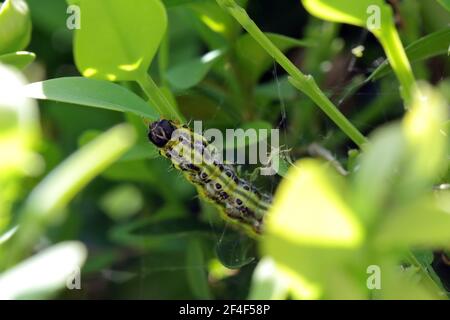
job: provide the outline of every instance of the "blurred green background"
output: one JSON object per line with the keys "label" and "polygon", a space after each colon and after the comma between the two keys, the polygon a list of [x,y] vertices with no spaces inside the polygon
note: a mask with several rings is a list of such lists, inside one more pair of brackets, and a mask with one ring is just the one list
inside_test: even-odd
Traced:
{"label": "blurred green background", "polygon": [[[74,61],[74,31],[67,28],[68,13],[66,0],[27,0],[30,18],[15,19],[18,36],[25,44],[12,44],[9,51],[0,51],[0,61],[22,69],[1,69],[0,106],[0,156],[0,297],[14,298],[113,299],[378,298],[445,298],[450,290],[449,261],[444,252],[450,250],[450,235],[449,210],[448,137],[438,138],[441,123],[447,121],[450,90],[448,50],[442,51],[443,44],[449,37],[450,14],[437,1],[425,0],[390,1],[394,8],[398,32],[405,47],[427,35],[442,31],[442,38],[421,48],[421,59],[411,61],[416,78],[429,83],[429,96],[436,110],[419,111],[402,120],[405,110],[394,73],[387,72],[373,81],[365,81],[384,60],[383,48],[374,35],[360,27],[323,21],[310,15],[299,1],[240,0],[255,22],[301,71],[312,75],[324,93],[363,134],[373,137],[371,148],[361,155],[354,144],[309,99],[289,84],[286,72],[244,32],[237,22],[213,1],[163,0],[168,16],[168,29],[148,72],[187,121],[202,120],[205,128],[280,128],[283,148],[291,159],[315,158],[330,163],[325,169],[316,163],[303,164],[312,177],[310,182],[301,181],[294,169],[287,174],[299,183],[289,186],[286,178],[273,216],[285,214],[293,226],[310,225],[307,218],[325,212],[324,221],[334,221],[325,209],[316,207],[312,199],[329,204],[339,218],[354,214],[366,239],[358,243],[355,227],[347,245],[344,234],[329,238],[332,244],[297,242],[295,232],[287,243],[275,237],[283,222],[272,221],[273,238],[255,240],[221,220],[215,207],[199,198],[194,188],[147,142],[145,120],[133,113],[86,107],[47,99],[37,101],[21,99],[20,90],[22,84],[81,75]],[[386,274],[386,292],[379,295],[366,289],[366,267],[371,264],[398,268],[404,275]],[[263,190],[274,194],[286,172],[274,177],[259,177],[254,183]],[[8,62],[2,55],[26,49],[37,57],[30,63]],[[65,288],[67,278],[51,268],[65,260],[73,278],[67,281],[75,285],[79,276],[81,290]],[[134,81],[118,81],[119,85],[145,99],[145,93]],[[411,217],[396,220],[383,230],[384,219],[403,210],[411,212]],[[418,119],[437,130],[418,133],[408,124]],[[250,178],[253,167],[240,168],[243,177]],[[200,58],[213,51],[219,54],[211,61]],[[424,223],[415,211],[425,214],[430,223]],[[283,271],[270,276],[275,264]],[[410,283],[422,285],[421,289],[410,289]],[[122,4],[132,11],[132,0]],[[432,196],[441,199],[438,205],[431,201]],[[6,16],[0,12],[0,28]],[[357,242],[358,249],[345,251]],[[378,192],[383,193],[375,200],[370,197]],[[99,59],[105,59],[109,52],[102,52]],[[32,24],[30,43],[26,38]],[[37,254],[38,258],[31,261],[26,258]],[[22,275],[35,274],[34,280]],[[397,280],[406,275],[407,283]],[[333,177],[343,171],[349,175]],[[7,38],[0,30],[5,46]],[[380,229],[385,236],[375,236]]]}

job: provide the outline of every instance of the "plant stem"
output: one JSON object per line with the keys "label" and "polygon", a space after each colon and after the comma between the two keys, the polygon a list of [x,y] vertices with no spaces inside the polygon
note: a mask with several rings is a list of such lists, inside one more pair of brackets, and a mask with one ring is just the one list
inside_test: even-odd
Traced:
{"label": "plant stem", "polygon": [[153,80],[150,75],[146,74],[137,79],[136,81],[140,86],[149,99],[149,101],[156,109],[160,115],[169,119],[177,120],[184,123],[184,118],[174,106],[168,100],[160,89]]}
{"label": "plant stem", "polygon": [[312,76],[306,76],[279,50],[259,28],[249,16],[245,10],[239,6],[232,0],[216,0],[219,5],[230,13],[242,26],[268,53],[290,75],[290,82],[297,88],[313,100],[331,119],[360,149],[367,141],[365,137],[352,124],[337,108],[320,89],[317,85]]}
{"label": "plant stem", "polygon": [[410,263],[414,266],[419,269],[420,273],[423,277],[423,279],[429,287],[429,289],[436,290],[436,293],[439,295],[444,293],[443,289],[434,281],[427,271],[417,259],[414,254],[410,251],[409,251],[407,257]]}
{"label": "plant stem", "polygon": [[414,92],[417,88],[415,79],[407,56],[395,26],[391,22],[385,29],[379,39],[383,47],[389,62],[391,65],[401,85],[400,92],[405,103],[405,107],[408,108],[412,101]]}

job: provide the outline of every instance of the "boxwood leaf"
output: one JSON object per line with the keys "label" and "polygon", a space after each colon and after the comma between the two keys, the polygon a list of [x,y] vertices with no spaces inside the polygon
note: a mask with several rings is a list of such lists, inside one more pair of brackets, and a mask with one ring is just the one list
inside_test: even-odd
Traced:
{"label": "boxwood leaf", "polygon": [[132,6],[121,0],[80,0],[81,18],[81,28],[75,32],[74,52],[76,64],[83,76],[114,81],[136,80],[140,75],[145,74],[158,48],[167,27],[167,18],[165,8],[159,0],[134,0]]}
{"label": "boxwood leaf", "polygon": [[30,40],[32,27],[31,24],[31,20],[28,5],[24,0],[6,0],[0,7],[0,54],[8,53],[22,50],[27,47]]}
{"label": "boxwood leaf", "polygon": [[17,52],[1,55],[0,56],[0,63],[2,63],[13,66],[19,69],[23,69],[24,68],[35,60],[36,56],[34,53],[30,52],[23,51],[19,51]]}
{"label": "boxwood leaf", "polygon": [[37,99],[42,99],[75,104],[124,112],[131,112],[137,115],[147,118],[151,120],[155,120],[159,118],[158,113],[148,104],[138,96],[132,92],[116,84],[105,81],[85,78],[81,77],[64,77],[33,83],[24,87],[25,94],[29,97]]}

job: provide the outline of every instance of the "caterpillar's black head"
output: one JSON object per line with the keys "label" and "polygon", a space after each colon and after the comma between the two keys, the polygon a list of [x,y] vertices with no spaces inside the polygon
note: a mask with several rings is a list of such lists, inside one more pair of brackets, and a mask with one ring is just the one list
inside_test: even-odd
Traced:
{"label": "caterpillar's black head", "polygon": [[151,123],[149,127],[148,138],[153,144],[160,148],[164,147],[171,138],[172,134],[176,129],[176,128],[172,122],[168,120],[159,120]]}

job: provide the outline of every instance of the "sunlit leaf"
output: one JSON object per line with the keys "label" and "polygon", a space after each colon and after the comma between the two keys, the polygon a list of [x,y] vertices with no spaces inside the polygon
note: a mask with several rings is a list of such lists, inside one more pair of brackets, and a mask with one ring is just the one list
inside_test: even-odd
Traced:
{"label": "sunlit leaf", "polygon": [[0,299],[39,299],[51,297],[56,294],[57,290],[61,289],[71,282],[72,278],[81,268],[86,258],[87,254],[85,246],[79,242],[62,242],[43,251],[22,262],[13,268],[1,274],[0,275]]}
{"label": "sunlit leaf", "polygon": [[267,225],[267,233],[281,236],[295,243],[306,245],[346,247],[356,247],[361,244],[363,237],[363,231],[353,212],[345,201],[340,189],[344,187],[343,183],[340,179],[327,164],[310,160],[305,160],[297,163],[291,168],[286,177],[278,188],[271,211],[268,216]]}
{"label": "sunlit leaf", "polygon": [[301,0],[304,6],[308,12],[315,16],[325,20],[350,24],[366,28],[374,34],[381,43],[390,63],[398,78],[401,85],[401,92],[407,106],[410,104],[413,91],[415,87],[415,81],[410,64],[397,31],[395,27],[392,7],[383,0],[360,0],[356,1],[350,0]]}
{"label": "sunlit leaf", "polygon": [[167,79],[173,87],[180,90],[184,90],[193,87],[203,80],[208,73],[217,61],[218,62],[220,57],[222,57],[224,52],[219,50],[209,52],[200,58],[185,62],[174,67],[168,70],[167,75]]}
{"label": "sunlit leaf", "polygon": [[17,231],[18,227],[16,226],[7,231],[2,234],[0,234],[0,246],[8,241]]}
{"label": "sunlit leaf", "polygon": [[134,0],[132,6],[120,0],[100,0],[96,1],[86,0],[79,0],[81,12],[81,28],[75,32],[74,52],[76,64],[83,76],[113,81],[135,80],[146,73],[166,30],[167,20],[165,9],[160,0]]}
{"label": "sunlit leaf", "polygon": [[26,48],[30,40],[31,34],[31,20],[28,7],[26,1],[22,0],[7,0],[1,4],[0,9],[0,55],[7,53],[10,53],[22,50]]}
{"label": "sunlit leaf", "polygon": [[264,257],[258,264],[252,276],[252,283],[248,299],[251,300],[277,300],[284,299],[287,297],[290,280],[283,276],[276,266],[275,262],[270,257]]}
{"label": "sunlit leaf", "polygon": [[44,164],[41,157],[37,155],[34,151],[40,136],[40,127],[38,113],[36,104],[32,100],[25,97],[21,93],[21,88],[25,83],[25,79],[16,71],[0,64],[0,166],[0,235],[8,224],[10,219],[11,208],[16,200],[20,195],[20,186],[24,183],[20,180],[26,176],[34,176],[39,174],[43,171]]}
{"label": "sunlit leaf", "polygon": [[439,177],[447,167],[448,163],[445,158],[447,156],[448,134],[445,123],[448,119],[448,104],[438,91],[423,83],[415,94],[411,110],[405,117],[403,121],[403,127],[410,152],[410,158],[408,162],[408,184],[410,188],[414,187],[413,184],[422,184],[431,183]]}
{"label": "sunlit leaf", "polygon": [[385,218],[378,230],[376,236],[376,240],[380,247],[426,247],[437,248],[450,245],[450,203],[443,201],[438,201],[432,198],[424,198],[412,202],[408,205],[403,206],[392,212]]}
{"label": "sunlit leaf", "polygon": [[[450,39],[450,28],[445,28],[445,29],[432,33],[412,43],[405,48],[406,53],[409,60],[413,62],[424,60],[435,56],[440,55],[448,54]],[[388,74],[391,70],[389,63],[385,61],[370,75],[366,81],[374,81],[379,79]]]}
{"label": "sunlit leaf", "polygon": [[109,130],[90,143],[80,149],[63,162],[38,184],[29,196],[24,205],[19,223],[20,227],[10,247],[0,254],[2,259],[7,259],[7,263],[11,263],[25,254],[43,231],[47,225],[57,222],[63,218],[64,209],[73,198],[93,179],[132,146],[135,140],[134,130],[128,125],[121,124]]}
{"label": "sunlit leaf", "polygon": [[127,125],[121,124],[107,131],[72,155],[60,165],[36,187],[28,199],[25,205],[25,212],[30,215],[30,218],[35,215],[39,220],[51,221],[55,213],[62,208],[88,183],[132,146],[135,139],[134,131]]}
{"label": "sunlit leaf", "polygon": [[0,55],[0,63],[1,63],[13,66],[19,69],[23,69],[24,68],[35,60],[36,56],[34,53],[22,51],[18,51],[20,52],[9,53],[9,54]]}
{"label": "sunlit leaf", "polygon": [[200,21],[201,25],[198,29],[200,34],[205,40],[209,44],[210,48],[217,48],[226,45],[227,42],[231,42],[238,34],[240,27],[229,15],[221,10],[214,1],[197,1],[190,4],[189,6],[193,11],[198,20]]}
{"label": "sunlit leaf", "polygon": [[389,197],[393,197],[395,193],[394,184],[394,178],[406,154],[405,140],[398,125],[394,124],[383,128],[375,132],[371,138],[371,143],[366,148],[359,158],[356,173],[353,180],[352,189],[353,206],[360,217],[367,225],[374,223],[378,217],[379,209],[388,201]]}
{"label": "sunlit leaf", "polygon": [[58,78],[30,84],[24,87],[24,91],[26,96],[37,99],[42,99],[75,104],[124,112],[131,112],[135,114],[155,121],[159,116],[156,111],[137,95],[121,86],[106,81],[76,77],[67,77],[65,78]]}
{"label": "sunlit leaf", "polygon": [[387,259],[380,265],[381,270],[382,280],[381,288],[374,293],[374,299],[393,300],[428,300],[445,299],[443,290],[439,290],[438,286],[433,286],[432,288],[421,283],[420,275],[414,274],[414,270],[412,270],[412,276],[418,276],[419,278],[415,281],[412,280],[408,270],[402,270],[395,261]]}

